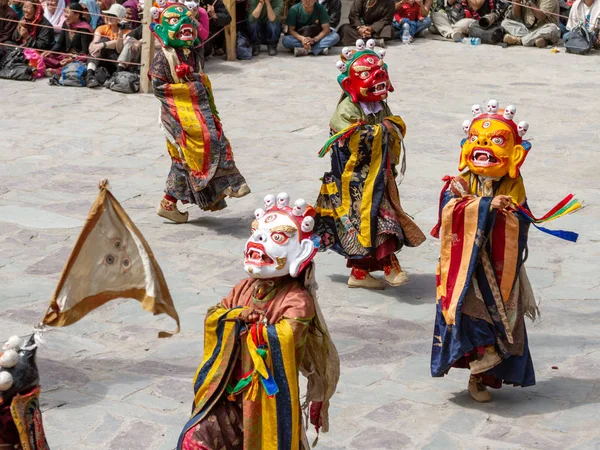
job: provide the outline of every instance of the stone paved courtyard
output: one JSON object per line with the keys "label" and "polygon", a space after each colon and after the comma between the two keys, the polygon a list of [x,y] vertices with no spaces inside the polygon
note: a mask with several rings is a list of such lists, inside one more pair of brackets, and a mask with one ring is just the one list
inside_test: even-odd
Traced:
{"label": "stone paved courtyard", "polygon": [[[296,59],[286,54],[242,63],[210,62],[207,68],[213,83],[216,101],[239,166],[254,194],[231,203],[227,210],[209,215],[191,207],[191,222],[179,226],[163,222],[155,213],[169,166],[163,137],[157,125],[158,102],[153,96],[116,94],[109,91],[52,87],[44,83],[0,82],[0,340],[14,334],[25,335],[44,313],[63,266],[97,193],[98,180],[109,178],[113,192],[148,240],[165,274],[182,321],[182,332],[171,339],[157,340],[157,331],[174,328],[171,318],[144,314],[137,302],[121,300],[105,306],[71,327],[50,331],[38,355],[43,387],[42,405],[49,443],[53,450],[102,449],[127,450],[172,449],[191,408],[193,376],[201,358],[205,309],[219,301],[244,275],[241,256],[253,213],[265,194],[282,191],[314,201],[328,161],[319,159],[316,153],[328,135],[328,120],[339,97],[335,56]],[[407,122],[408,168],[401,190],[404,208],[426,232],[435,224],[441,176],[456,173],[462,121],[470,116],[471,105],[493,99],[518,106],[517,119],[529,121],[533,148],[523,170],[531,209],[540,215],[571,191],[586,202],[588,208],[550,225],[580,232],[579,243],[571,244],[531,230],[528,272],[543,312],[542,319],[528,327],[538,382],[532,389],[502,388],[489,405],[474,404],[466,393],[467,371],[454,370],[443,380],[429,377],[429,358],[434,310],[434,272],[440,244],[432,238],[417,249],[404,249],[400,259],[412,278],[409,285],[376,293],[347,289],[344,259],[334,254],[320,254],[317,260],[321,304],[341,356],[342,376],[331,410],[331,433],[321,436],[318,449],[363,449],[600,448],[600,351],[599,230],[598,151],[600,114],[598,106],[598,56],[582,57],[536,49],[465,46],[420,39],[410,46],[393,45],[386,58],[396,90],[390,99],[391,109]]]}

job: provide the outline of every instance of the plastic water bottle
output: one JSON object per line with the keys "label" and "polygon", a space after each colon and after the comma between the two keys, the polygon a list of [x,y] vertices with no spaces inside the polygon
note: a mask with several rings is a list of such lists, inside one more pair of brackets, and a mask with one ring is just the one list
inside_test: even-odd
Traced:
{"label": "plastic water bottle", "polygon": [[465,45],[476,46],[481,44],[481,39],[477,37],[471,38],[467,37],[462,39],[462,43]]}
{"label": "plastic water bottle", "polygon": [[403,27],[402,36],[402,41],[404,45],[407,45],[411,43],[410,27],[408,23],[404,23],[402,29]]}

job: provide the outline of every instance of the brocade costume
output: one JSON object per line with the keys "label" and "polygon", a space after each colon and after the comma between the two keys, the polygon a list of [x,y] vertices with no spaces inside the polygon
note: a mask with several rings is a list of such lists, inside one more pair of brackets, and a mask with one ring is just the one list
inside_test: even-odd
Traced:
{"label": "brocade costume", "polygon": [[349,287],[359,287],[381,289],[385,287],[384,281],[371,277],[370,272],[381,270],[385,271],[385,282],[396,287],[409,281],[394,254],[405,245],[412,247],[420,245],[425,239],[423,233],[402,208],[396,180],[399,164],[402,177],[405,169],[406,155],[403,140],[407,128],[401,117],[392,114],[386,102],[388,92],[393,92],[386,65],[383,61],[384,53],[374,52],[375,43],[370,39],[366,44],[359,39],[355,51],[347,48],[342,49],[342,60],[336,64],[341,72],[337,80],[344,92],[330,121],[331,136],[318,155],[323,156],[331,149],[331,170],[325,173],[315,208],[317,212],[317,233],[322,239],[320,251],[330,249],[347,258],[347,264],[352,270],[348,283]]}
{"label": "brocade costume", "polygon": [[160,123],[167,139],[167,148],[173,162],[166,184],[165,195],[157,211],[159,215],[177,223],[187,222],[188,214],[179,212],[176,206],[177,201],[196,204],[205,211],[216,211],[226,208],[225,197],[241,197],[248,194],[250,190],[235,164],[230,144],[224,133],[214,101],[210,80],[201,70],[201,55],[197,52],[201,45],[198,32],[199,22],[193,19],[193,13],[184,4],[174,3],[161,10],[154,11],[156,19],[151,25],[152,31],[163,45],[155,56],[149,71],[155,95],[161,101]]}
{"label": "brocade costume", "polygon": [[[366,114],[360,104],[353,103],[349,97],[345,97],[338,106],[330,122],[332,136],[358,123],[363,124],[354,130],[350,136],[335,141],[331,147],[331,171],[324,174],[321,192],[316,203],[320,219],[317,233],[322,236],[323,250],[331,249],[348,259],[348,267],[358,267],[367,271],[383,270],[385,265],[391,264],[392,255],[406,245],[410,247],[421,245],[425,238],[420,229],[402,209],[399,193],[396,183],[397,169],[402,151],[402,140],[407,128],[401,118],[392,114],[387,104],[382,102],[376,114]],[[398,126],[391,134],[382,122],[386,118]]]}
{"label": "brocade costume", "polygon": [[[230,144],[224,133],[214,102],[210,80],[205,73],[198,74],[200,67],[200,59],[194,50],[164,48],[156,53],[149,73],[153,81],[154,94],[161,102],[160,122],[167,139],[167,149],[172,160],[172,166],[167,180],[165,193],[183,202],[197,204],[202,210],[215,211],[226,208],[224,191],[230,186],[235,192],[246,182],[236,166]],[[187,64],[194,69],[194,81],[186,81],[177,76],[174,68],[179,64]]]}
{"label": "brocade costume", "polygon": [[524,317],[535,319],[539,313],[524,266],[528,251],[528,234],[531,222],[540,230],[574,242],[577,238],[576,233],[547,230],[536,225],[576,210],[582,205],[570,196],[566,198],[541,219],[536,219],[529,209],[520,169],[531,149],[531,143],[523,138],[530,126],[525,122],[515,123],[516,106],[510,105],[500,111],[497,100],[490,100],[485,114],[477,104],[472,107],[473,119],[464,121],[462,126],[466,136],[461,143],[461,155],[458,169],[463,172],[457,177],[445,177],[446,184],[440,196],[439,221],[430,234],[441,239],[440,256],[437,271],[436,314],[431,359],[431,372],[433,377],[442,377],[453,367],[470,369],[468,392],[477,402],[488,402],[492,397],[486,387],[499,388],[504,384],[526,387],[536,384]]}
{"label": "brocade costume", "polygon": [[[335,391],[339,375],[339,359],[317,301],[313,259],[317,250],[313,238],[314,210],[301,199],[291,209],[288,195],[282,192],[275,203],[274,196],[265,197],[265,209],[257,209],[251,237],[246,244],[245,270],[251,276],[237,284],[229,295],[206,313],[204,338],[204,355],[195,377],[193,411],[179,438],[177,450],[309,450],[302,417],[304,411],[317,430],[329,431],[328,411],[330,400]],[[300,405],[299,372],[308,379],[305,403]]]}
{"label": "brocade costume", "polygon": [[491,202],[496,195],[509,195],[526,208],[526,196],[522,176],[515,179],[506,176],[498,180],[484,180],[468,171],[459,176],[469,188],[465,196],[459,196],[448,186],[441,199],[441,254],[437,274],[437,303],[431,366],[432,376],[444,376],[451,367],[470,368],[472,373],[481,374],[485,385],[498,389],[503,383],[525,387],[535,385],[535,374],[529,349],[524,316],[536,317],[537,309],[530,284],[523,265],[527,251],[527,241],[530,222],[517,212],[502,213],[490,208]]}

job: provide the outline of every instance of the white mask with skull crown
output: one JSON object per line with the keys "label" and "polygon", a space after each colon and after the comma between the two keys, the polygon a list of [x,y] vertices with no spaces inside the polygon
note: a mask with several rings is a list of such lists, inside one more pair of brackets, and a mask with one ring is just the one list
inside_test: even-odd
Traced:
{"label": "white mask with skull crown", "polygon": [[256,209],[255,214],[256,219],[252,225],[252,234],[245,246],[245,262],[244,269],[251,277],[263,279],[281,277],[289,274],[293,277],[297,277],[313,258],[316,254],[318,245],[313,235],[314,223],[314,209],[306,205],[305,201],[300,199],[295,202],[293,206],[289,206],[289,196],[282,192],[277,198],[286,200],[273,205],[274,195],[265,197],[266,209]]}

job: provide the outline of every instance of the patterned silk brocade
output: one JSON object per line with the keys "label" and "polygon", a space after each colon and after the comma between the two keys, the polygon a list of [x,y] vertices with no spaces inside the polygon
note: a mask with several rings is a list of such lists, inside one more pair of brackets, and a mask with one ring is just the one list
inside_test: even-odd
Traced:
{"label": "patterned silk brocade", "polygon": [[[205,350],[203,362],[198,370],[195,381],[196,398],[192,417],[182,432],[178,449],[185,450],[295,450],[304,448],[298,381],[299,372],[305,364],[305,352],[308,346],[307,338],[316,316],[315,304],[312,296],[298,279],[287,276],[273,282],[250,278],[241,281],[219,305],[209,310],[205,324]],[[262,312],[268,323],[263,330],[267,342],[265,362],[277,384],[278,392],[270,397],[259,382],[256,386],[253,381],[237,392],[237,387],[249,375],[258,376],[252,331],[241,328],[236,318],[248,308]],[[309,355],[314,357],[314,346]]]}
{"label": "patterned silk brocade", "polygon": [[[407,214],[402,210],[398,189],[396,185],[396,165],[400,163],[402,137],[397,131],[404,132],[404,124],[398,116],[390,116],[386,118],[397,127],[396,131],[390,133],[382,123],[358,126],[349,137],[334,141],[331,147],[331,171],[324,174],[322,187],[316,203],[317,219],[317,232],[322,238],[321,251],[331,249],[349,259],[374,259],[381,260],[400,250],[404,246],[419,246],[425,239],[423,233]],[[334,117],[332,123],[346,123]],[[343,101],[339,107],[349,108]],[[349,112],[344,112],[341,116],[345,117]]]}
{"label": "patterned silk brocade", "polygon": [[431,365],[432,376],[444,376],[451,367],[470,368],[473,373],[482,374],[484,382],[493,387],[500,387],[502,383],[529,386],[535,384],[533,365],[529,351],[524,316],[535,316],[535,302],[523,263],[526,252],[529,223],[513,212],[500,212],[489,208],[494,195],[510,195],[518,202],[526,204],[522,178],[515,179],[487,180],[492,190],[488,196],[472,196],[471,192],[480,193],[489,188],[484,187],[468,172],[460,176],[467,181],[470,191],[462,198],[450,189],[443,193],[441,205],[441,252],[437,273],[438,277],[436,315]]}
{"label": "patterned silk brocade", "polygon": [[167,138],[167,150],[172,159],[172,164],[166,185],[165,193],[185,203],[197,204],[202,210],[213,211],[220,210],[226,207],[225,190],[231,187],[234,192],[245,184],[245,180],[236,167],[230,143],[226,137],[214,101],[210,80],[206,74],[194,73],[193,80],[180,80],[172,67],[177,64],[186,64],[193,68],[196,73],[199,69],[198,58],[194,51],[190,51],[186,56],[183,50],[163,49],[155,54],[150,73],[153,79],[154,94],[161,101],[160,120],[161,126]]}

